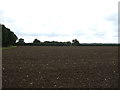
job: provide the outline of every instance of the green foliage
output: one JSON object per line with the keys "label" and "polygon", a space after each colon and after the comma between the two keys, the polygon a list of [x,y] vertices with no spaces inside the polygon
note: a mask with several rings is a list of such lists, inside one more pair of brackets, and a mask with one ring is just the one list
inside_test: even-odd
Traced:
{"label": "green foliage", "polygon": [[36,39],[32,42],[35,43],[40,43],[40,40]]}
{"label": "green foliage", "polygon": [[9,49],[17,47],[18,46],[10,46],[8,47],[4,47],[0,48],[0,49],[5,50],[5,49]]}
{"label": "green foliage", "polygon": [[47,46],[70,46],[71,44],[71,42],[67,41],[69,42],[64,42],[52,41],[45,41],[45,43],[44,41],[42,45]]}
{"label": "green foliage", "polygon": [[20,38],[17,43],[17,45],[24,45],[25,43],[23,38]]}
{"label": "green foliage", "polygon": [[14,45],[17,39],[18,39],[16,35],[9,29],[7,28],[3,25],[2,26],[2,30],[1,28],[2,32],[2,46],[6,46],[4,47]]}
{"label": "green foliage", "polygon": [[41,41],[37,39],[34,39],[33,44],[33,45],[38,46],[42,45],[41,44]]}
{"label": "green foliage", "polygon": [[73,39],[72,41],[72,45],[75,46],[79,46],[80,44],[78,40],[77,39]]}
{"label": "green foliage", "polygon": [[[70,41],[65,42],[51,41],[47,41],[41,42],[40,40],[36,39],[32,42],[34,43],[24,43],[24,46],[71,46],[72,45]],[[19,45],[21,44],[17,44],[15,45]]]}

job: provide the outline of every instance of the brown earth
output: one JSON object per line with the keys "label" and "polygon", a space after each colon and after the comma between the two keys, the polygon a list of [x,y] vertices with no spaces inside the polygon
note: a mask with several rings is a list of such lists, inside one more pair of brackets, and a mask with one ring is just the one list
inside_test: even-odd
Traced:
{"label": "brown earth", "polygon": [[118,47],[114,46],[90,46],[68,47],[42,46],[23,46],[25,47],[20,46],[15,48],[3,50],[2,65],[3,73],[2,71],[3,78],[2,79],[3,88],[117,88],[118,86]]}

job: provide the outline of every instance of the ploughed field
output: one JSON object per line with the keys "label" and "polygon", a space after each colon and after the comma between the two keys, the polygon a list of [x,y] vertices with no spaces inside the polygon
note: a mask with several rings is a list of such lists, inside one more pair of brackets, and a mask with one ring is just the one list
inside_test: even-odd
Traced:
{"label": "ploughed field", "polygon": [[118,86],[118,47],[114,46],[82,46],[76,47],[78,46],[72,47],[74,46],[68,47],[64,46],[60,47],[54,46],[23,46],[25,47],[20,46],[19,47],[8,49],[3,50],[2,65],[2,78],[2,82],[3,88],[117,88]]}

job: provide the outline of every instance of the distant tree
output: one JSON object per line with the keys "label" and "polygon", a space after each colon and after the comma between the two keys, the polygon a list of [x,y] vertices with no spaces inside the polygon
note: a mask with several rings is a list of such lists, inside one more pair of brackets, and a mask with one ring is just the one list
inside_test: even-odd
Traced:
{"label": "distant tree", "polygon": [[36,39],[32,42],[35,43],[40,43],[40,40]]}
{"label": "distant tree", "polygon": [[34,39],[33,44],[33,45],[40,46],[41,45],[41,41],[37,39]]}
{"label": "distant tree", "polygon": [[26,43],[23,45],[28,46],[33,46],[33,43]]}
{"label": "distant tree", "polygon": [[72,45],[75,46],[79,46],[80,44],[78,40],[77,39],[73,39],[72,41]]}
{"label": "distant tree", "polygon": [[23,38],[20,38],[17,43],[19,45],[24,45],[25,43]]}
{"label": "distant tree", "polygon": [[51,44],[51,42],[49,41],[44,41],[43,44],[43,46],[50,46]]}
{"label": "distant tree", "polygon": [[71,42],[70,41],[66,41],[68,42],[65,42],[66,46],[71,46]]}
{"label": "distant tree", "polygon": [[43,46],[70,46],[71,44],[71,42],[67,41],[69,42],[64,42],[52,41],[44,41],[43,44]]}

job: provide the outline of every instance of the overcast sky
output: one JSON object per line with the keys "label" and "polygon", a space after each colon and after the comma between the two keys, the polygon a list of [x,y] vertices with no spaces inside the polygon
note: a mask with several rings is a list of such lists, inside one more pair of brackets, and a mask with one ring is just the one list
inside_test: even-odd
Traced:
{"label": "overcast sky", "polygon": [[25,42],[32,42],[36,38],[40,40],[41,41],[71,41],[76,38],[77,39],[78,39],[80,43],[117,43],[118,41],[118,1],[120,0],[0,0],[0,23],[5,25],[6,27],[11,29],[18,37],[19,38],[21,38],[25,39]]}

